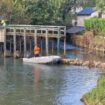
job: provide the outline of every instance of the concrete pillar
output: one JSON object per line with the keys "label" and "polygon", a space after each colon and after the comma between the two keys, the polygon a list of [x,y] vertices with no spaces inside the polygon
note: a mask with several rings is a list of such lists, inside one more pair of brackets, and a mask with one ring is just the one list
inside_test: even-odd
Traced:
{"label": "concrete pillar", "polygon": [[16,29],[14,27],[14,33],[13,38],[14,50],[14,57],[16,57]]}
{"label": "concrete pillar", "polygon": [[52,51],[51,49],[53,55],[54,52],[54,43],[52,39]]}
{"label": "concrete pillar", "polygon": [[41,56],[43,52],[42,53],[43,49],[43,39],[41,37]]}
{"label": "concrete pillar", "polygon": [[21,47],[22,43],[21,45],[21,39],[20,37],[19,46],[20,54],[22,52]]}
{"label": "concrete pillar", "polygon": [[66,55],[66,37],[64,37],[64,55]]}
{"label": "concrete pillar", "polygon": [[32,47],[31,38],[30,41],[30,52],[32,52]]}
{"label": "concrete pillar", "polygon": [[37,30],[35,28],[34,33],[34,44],[37,45]]}
{"label": "concrete pillar", "polygon": [[12,40],[10,38],[10,51],[12,54]]}
{"label": "concrete pillar", "polygon": [[26,29],[24,27],[24,58],[27,50],[26,45]]}
{"label": "concrete pillar", "polygon": [[6,28],[5,28],[1,31],[4,33],[2,33],[4,36],[4,57],[6,57]]}
{"label": "concrete pillar", "polygon": [[46,56],[47,56],[49,52],[48,51],[48,29],[46,29]]}
{"label": "concrete pillar", "polygon": [[58,27],[58,31],[57,40],[57,55],[59,55],[60,51],[60,29]]}
{"label": "concrete pillar", "polygon": [[66,26],[64,29],[64,55],[66,55]]}

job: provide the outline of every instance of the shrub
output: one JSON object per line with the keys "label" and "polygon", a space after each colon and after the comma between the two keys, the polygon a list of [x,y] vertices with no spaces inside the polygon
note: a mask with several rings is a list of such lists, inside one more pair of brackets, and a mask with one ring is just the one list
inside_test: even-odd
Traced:
{"label": "shrub", "polygon": [[100,31],[104,31],[105,33],[105,19],[101,18],[93,18],[85,20],[85,26],[87,30],[93,30]]}

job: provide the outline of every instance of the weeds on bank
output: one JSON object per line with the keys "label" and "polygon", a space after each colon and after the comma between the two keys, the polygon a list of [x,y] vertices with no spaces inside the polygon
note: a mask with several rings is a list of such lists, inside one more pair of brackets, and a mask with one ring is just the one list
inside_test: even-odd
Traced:
{"label": "weeds on bank", "polygon": [[88,93],[84,96],[87,101],[89,104],[90,105],[105,105],[105,75],[102,75],[98,81],[98,83],[97,87],[92,90],[92,91]]}

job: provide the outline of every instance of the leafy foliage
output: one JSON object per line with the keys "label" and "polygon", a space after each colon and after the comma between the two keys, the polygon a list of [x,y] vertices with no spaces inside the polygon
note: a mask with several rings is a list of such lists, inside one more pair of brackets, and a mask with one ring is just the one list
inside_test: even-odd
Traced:
{"label": "leafy foliage", "polygon": [[[0,0],[0,15],[1,15],[7,18],[10,22],[10,23],[21,24],[62,24],[69,23],[69,24],[71,23],[71,19],[73,18],[75,13],[75,9],[76,7],[89,5],[90,1],[90,0]],[[73,10],[74,12],[74,13],[72,12]],[[93,1],[95,0],[92,0]]]}
{"label": "leafy foliage", "polygon": [[105,13],[105,0],[96,0],[96,8],[99,12],[99,17],[101,18],[103,13]]}
{"label": "leafy foliage", "polygon": [[105,11],[105,0],[96,0],[96,6],[99,11],[104,13]]}
{"label": "leafy foliage", "polygon": [[85,20],[85,26],[87,30],[95,30],[104,32],[105,30],[105,19],[103,18],[90,18],[92,19]]}
{"label": "leafy foliage", "polygon": [[27,13],[30,14],[30,15],[32,19],[32,24],[46,24],[53,23],[54,13],[55,15],[54,10],[55,9],[53,5],[52,6],[49,0],[46,0],[46,3],[45,0],[40,0],[38,1],[32,6],[31,6],[27,9]]}

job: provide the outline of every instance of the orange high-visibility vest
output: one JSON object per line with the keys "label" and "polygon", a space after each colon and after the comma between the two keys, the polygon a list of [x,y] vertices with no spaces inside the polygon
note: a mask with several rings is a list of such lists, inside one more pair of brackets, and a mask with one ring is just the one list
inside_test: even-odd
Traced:
{"label": "orange high-visibility vest", "polygon": [[39,55],[41,51],[40,47],[35,46],[34,51],[35,56],[37,53]]}

